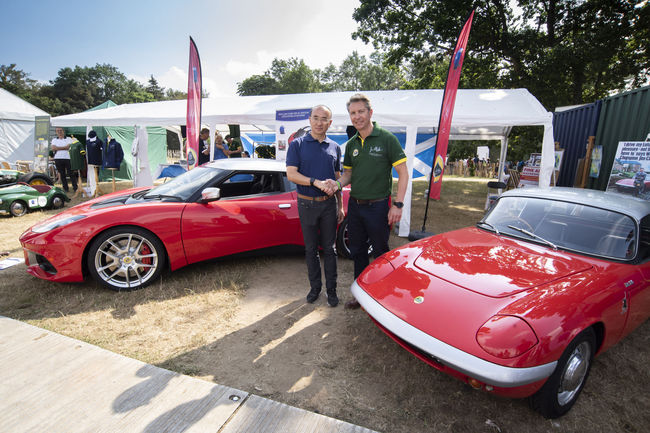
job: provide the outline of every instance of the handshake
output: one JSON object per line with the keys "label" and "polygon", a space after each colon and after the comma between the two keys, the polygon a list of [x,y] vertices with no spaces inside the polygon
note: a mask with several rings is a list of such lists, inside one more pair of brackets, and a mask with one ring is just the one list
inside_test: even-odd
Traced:
{"label": "handshake", "polygon": [[330,196],[337,192],[339,190],[339,186],[338,182],[333,179],[325,179],[327,180],[319,181],[317,186],[315,182],[314,184],[316,186],[325,193]]}

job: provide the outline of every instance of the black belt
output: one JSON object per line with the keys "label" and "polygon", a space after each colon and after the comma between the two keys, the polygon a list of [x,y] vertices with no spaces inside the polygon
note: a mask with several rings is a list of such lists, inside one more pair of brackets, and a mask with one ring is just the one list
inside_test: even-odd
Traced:
{"label": "black belt", "polygon": [[358,204],[359,205],[367,205],[372,203],[379,202],[386,200],[387,200],[387,197],[376,199],[368,200],[358,199],[351,197],[350,196],[350,200],[352,200]]}
{"label": "black belt", "polygon": [[312,201],[325,201],[332,197],[333,196],[326,196],[328,195],[322,196],[318,196],[314,197],[305,195],[298,193],[297,194],[298,198],[299,198]]}

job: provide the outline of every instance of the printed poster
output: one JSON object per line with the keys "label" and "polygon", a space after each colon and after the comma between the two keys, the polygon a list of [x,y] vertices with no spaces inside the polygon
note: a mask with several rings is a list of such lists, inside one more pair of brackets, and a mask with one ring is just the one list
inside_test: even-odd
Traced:
{"label": "printed poster", "polygon": [[600,169],[602,161],[602,145],[594,146],[592,151],[591,164],[590,168],[589,177],[598,178],[600,174]]}
{"label": "printed poster", "polygon": [[311,108],[302,108],[304,109],[280,110],[276,110],[276,160],[286,160],[286,156],[289,144],[295,139],[304,136],[310,132],[309,116],[311,112]]}
{"label": "printed poster", "polygon": [[646,200],[650,200],[650,176],[647,175],[650,168],[650,141],[643,142],[619,142],[617,150],[607,186],[607,191],[613,191],[641,198]]}

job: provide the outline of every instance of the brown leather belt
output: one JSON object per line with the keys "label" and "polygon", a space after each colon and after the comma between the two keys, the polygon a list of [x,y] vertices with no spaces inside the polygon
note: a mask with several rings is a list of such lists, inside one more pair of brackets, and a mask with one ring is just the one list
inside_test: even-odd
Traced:
{"label": "brown leather belt", "polygon": [[387,199],[387,197],[376,199],[368,200],[358,199],[351,197],[350,196],[350,200],[352,200],[356,202],[357,204],[362,205],[366,205],[372,203],[383,201]]}
{"label": "brown leather belt", "polygon": [[297,194],[298,198],[299,198],[312,201],[316,201],[320,202],[321,201],[325,201],[332,197],[333,196],[326,196],[328,195],[323,196],[319,196],[315,197],[305,195],[298,193]]}

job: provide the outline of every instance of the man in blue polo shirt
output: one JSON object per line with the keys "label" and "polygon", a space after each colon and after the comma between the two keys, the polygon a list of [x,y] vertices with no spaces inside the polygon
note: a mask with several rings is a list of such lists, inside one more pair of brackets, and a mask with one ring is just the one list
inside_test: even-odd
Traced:
{"label": "man in blue polo shirt", "polygon": [[298,207],[306,253],[306,259],[310,289],[306,299],[311,304],[319,298],[322,287],[319,245],[323,248],[324,268],[328,305],[335,308],[339,302],[336,291],[337,281],[337,260],[335,247],[337,224],[344,219],[340,190],[332,186],[341,174],[341,150],[337,143],[327,137],[326,133],[332,122],[332,114],[330,109],[322,104],[312,108],[309,119],[311,132],[294,140],[289,145],[286,162],[288,179],[297,185]]}

